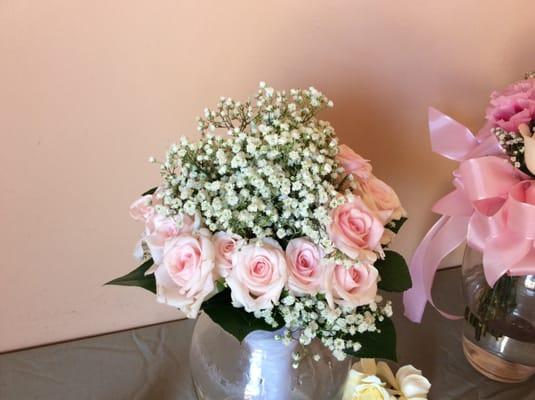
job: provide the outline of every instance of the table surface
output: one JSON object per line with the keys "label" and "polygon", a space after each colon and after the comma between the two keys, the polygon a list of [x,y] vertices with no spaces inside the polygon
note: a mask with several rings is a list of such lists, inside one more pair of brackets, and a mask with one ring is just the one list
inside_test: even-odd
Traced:
{"label": "table surface", "polygon": [[[188,362],[189,348],[194,322],[186,320],[168,323],[38,348],[0,355],[0,400],[59,400],[66,399],[89,400],[194,400]],[[484,400],[488,399],[511,400],[535,399],[535,377],[521,384],[501,384],[488,380],[474,371],[464,358],[461,345],[461,335],[462,321],[452,321],[444,319],[433,309],[427,309],[422,325],[412,324],[402,316],[400,295],[390,296],[394,303],[396,326],[398,333],[398,357],[401,364],[412,364],[421,369],[433,384],[430,399],[437,400],[445,399]],[[449,270],[439,273],[435,287],[436,301],[450,311],[460,312],[462,308],[459,270]]]}

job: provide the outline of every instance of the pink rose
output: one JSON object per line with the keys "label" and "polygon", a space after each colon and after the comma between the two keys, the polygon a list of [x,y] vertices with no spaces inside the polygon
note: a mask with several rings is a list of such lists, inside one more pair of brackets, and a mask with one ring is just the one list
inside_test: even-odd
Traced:
{"label": "pink rose", "polygon": [[233,268],[226,280],[231,292],[233,303],[237,306],[244,306],[246,311],[253,312],[257,310],[273,308],[273,303],[277,303],[287,280],[287,269],[284,252],[278,243],[271,239],[263,239],[259,245],[251,244],[244,246],[233,255]]}
{"label": "pink rose", "polygon": [[323,250],[306,238],[297,238],[289,241],[286,250],[286,258],[289,278],[288,281],[288,287],[293,293],[298,295],[309,294],[313,295],[317,294],[320,289],[322,282],[322,270],[320,267],[320,263],[323,256]]}
{"label": "pink rose", "polygon": [[146,235],[144,239],[151,253],[153,260],[157,265],[161,262],[166,242],[182,233],[191,232],[196,227],[197,227],[195,218],[188,216],[184,216],[182,223],[179,223],[175,217],[158,214],[154,214],[146,223]]}
{"label": "pink rose", "polygon": [[162,203],[162,199],[161,201],[162,188],[158,187],[152,196],[151,194],[142,196],[132,203],[130,207],[130,215],[133,219],[146,222],[150,218],[154,215],[155,211],[155,206]]}
{"label": "pink rose", "polygon": [[362,263],[347,267],[337,264],[330,264],[327,268],[325,276],[326,299],[330,307],[334,308],[336,304],[343,306],[356,307],[369,304],[375,300],[377,292],[377,283],[379,275],[377,269],[370,264],[366,263]]}
{"label": "pink rose", "polygon": [[153,199],[153,195],[146,195],[139,198],[133,202],[129,209],[130,215],[134,220],[142,221],[146,221],[154,215],[154,208],[152,203]]}
{"label": "pink rose", "polygon": [[213,237],[215,250],[215,265],[218,276],[226,278],[229,274],[232,268],[232,257],[239,243],[244,240],[238,235],[225,232],[216,232]]}
{"label": "pink rose", "polygon": [[365,203],[371,210],[375,211],[376,215],[384,225],[390,221],[399,219],[404,216],[405,212],[396,193],[391,187],[381,180],[373,176],[369,180],[362,182],[359,188],[359,191]]}
{"label": "pink rose", "polygon": [[365,204],[360,197],[356,196],[351,200],[339,206],[333,210],[331,217],[332,222],[328,228],[328,232],[331,239],[337,248],[348,256],[354,259],[360,258],[361,260],[366,259],[373,261],[375,257],[372,252],[380,245],[380,241],[383,234],[384,228],[383,224]]}
{"label": "pink rose", "polygon": [[178,308],[186,314],[188,318],[195,318],[203,301],[214,291],[213,271],[214,267],[214,250],[209,231],[205,229],[200,229],[197,235],[186,233],[181,234],[165,243],[163,262],[157,268],[155,272],[157,287],[157,297],[158,301]]}
{"label": "pink rose", "polygon": [[500,127],[509,132],[518,132],[518,126],[523,123],[528,124],[535,118],[535,80],[529,79],[512,84],[503,91],[492,93],[491,98],[490,105],[487,110],[486,117],[493,125]]}
{"label": "pink rose", "polygon": [[372,171],[372,167],[368,160],[363,158],[346,145],[339,145],[339,151],[336,157],[337,160],[341,166],[347,174],[352,174],[362,180],[368,179]]}

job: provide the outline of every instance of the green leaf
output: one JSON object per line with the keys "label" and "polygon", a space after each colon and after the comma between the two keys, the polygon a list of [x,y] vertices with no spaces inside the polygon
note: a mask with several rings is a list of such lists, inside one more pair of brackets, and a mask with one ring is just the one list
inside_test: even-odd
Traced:
{"label": "green leaf", "polygon": [[378,269],[381,279],[378,285],[379,288],[386,291],[397,292],[402,292],[412,288],[412,283],[411,278],[407,264],[402,255],[390,250],[386,250],[384,259],[377,260],[374,266]]}
{"label": "green leaf", "polygon": [[155,188],[152,188],[143,193],[141,196],[150,195],[154,194],[157,189],[157,187],[153,187]]}
{"label": "green leaf", "polygon": [[156,281],[153,273],[146,276],[145,273],[153,264],[152,257],[142,264],[137,268],[129,273],[125,275],[110,281],[105,284],[106,285],[136,286],[143,288],[151,292],[156,294]]}
{"label": "green leaf", "polygon": [[254,314],[247,312],[242,308],[236,308],[232,305],[230,289],[226,288],[207,301],[205,301],[201,307],[212,320],[219,325],[226,331],[232,335],[240,342],[251,332],[257,330],[274,331],[280,328],[280,326],[275,328],[265,322],[264,320],[254,317]]}
{"label": "green leaf", "polygon": [[220,292],[226,289],[227,287],[225,283],[225,282],[224,278],[219,278],[221,279],[216,280],[216,288],[218,292]]}
{"label": "green leaf", "polygon": [[407,218],[405,217],[401,217],[400,219],[393,221],[386,227],[397,234],[401,228],[407,220]]}
{"label": "green leaf", "polygon": [[350,339],[361,344],[361,349],[357,352],[346,350],[346,353],[353,356],[361,358],[379,358],[397,361],[396,350],[396,334],[393,322],[389,317],[380,322],[376,322],[377,332],[370,332],[358,333],[350,337]]}

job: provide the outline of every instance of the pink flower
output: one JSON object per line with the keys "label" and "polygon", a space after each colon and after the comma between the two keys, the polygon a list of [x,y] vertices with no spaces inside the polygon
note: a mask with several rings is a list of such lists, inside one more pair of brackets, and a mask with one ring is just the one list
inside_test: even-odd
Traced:
{"label": "pink flower", "polygon": [[182,233],[190,232],[197,226],[195,217],[185,216],[181,224],[173,216],[166,216],[159,214],[154,214],[146,223],[146,235],[144,239],[151,253],[152,258],[157,265],[161,262],[166,242]]}
{"label": "pink flower", "polygon": [[157,297],[158,301],[178,308],[186,314],[188,318],[195,318],[203,301],[214,291],[213,271],[214,267],[214,250],[209,231],[205,229],[200,229],[197,236],[190,233],[183,233],[165,243],[164,255],[162,264],[158,266],[155,272],[157,287]]}
{"label": "pink flower", "polygon": [[133,202],[129,209],[130,215],[134,220],[142,221],[146,221],[154,215],[154,208],[152,203],[153,199],[153,195],[146,195],[139,198]]}
{"label": "pink flower", "polygon": [[493,125],[500,127],[509,132],[518,132],[518,126],[523,123],[529,124],[535,118],[535,80],[529,79],[512,84],[503,91],[492,93],[491,97],[490,106],[487,108],[486,117]]}
{"label": "pink flower", "polygon": [[335,304],[351,307],[356,307],[369,304],[375,300],[377,292],[377,283],[379,275],[377,269],[370,264],[366,263],[356,264],[348,268],[342,265],[336,264],[330,264],[327,268],[325,276],[326,299],[330,307],[334,308]]}
{"label": "pink flower", "polygon": [[288,281],[288,287],[293,293],[298,295],[309,294],[313,295],[317,294],[321,286],[322,270],[320,267],[320,263],[323,256],[323,250],[306,238],[298,238],[290,240],[286,249],[286,258],[289,278]]}
{"label": "pink flower", "polygon": [[372,171],[372,167],[368,160],[363,158],[346,145],[343,144],[339,146],[339,152],[336,157],[336,158],[340,165],[344,169],[347,174],[352,174],[358,178],[362,180],[368,179]]}
{"label": "pink flower", "polygon": [[243,306],[249,312],[272,308],[274,303],[278,302],[281,293],[287,280],[287,269],[284,252],[278,243],[271,239],[264,239],[258,244],[250,244],[243,247],[234,254],[232,270],[227,278],[227,283],[231,290],[231,296],[235,306]]}
{"label": "pink flower", "polygon": [[358,196],[334,209],[331,216],[332,221],[328,229],[329,236],[337,248],[348,256],[354,259],[360,258],[361,260],[366,259],[373,261],[375,258],[372,252],[380,245],[380,241],[383,234],[384,228],[382,223],[364,203]]}
{"label": "pink flower", "polygon": [[150,218],[154,215],[155,211],[155,206],[162,203],[161,196],[162,188],[158,187],[155,192],[151,195],[146,195],[142,196],[132,203],[130,207],[130,215],[133,219],[146,222]]}
{"label": "pink flower", "polygon": [[359,191],[364,202],[376,215],[384,225],[390,221],[399,219],[406,214],[396,193],[391,187],[381,180],[373,176],[368,180],[359,184]]}
{"label": "pink flower", "polygon": [[226,278],[229,274],[232,268],[232,257],[239,243],[244,240],[238,235],[225,232],[216,232],[213,237],[215,250],[215,263],[218,276]]}

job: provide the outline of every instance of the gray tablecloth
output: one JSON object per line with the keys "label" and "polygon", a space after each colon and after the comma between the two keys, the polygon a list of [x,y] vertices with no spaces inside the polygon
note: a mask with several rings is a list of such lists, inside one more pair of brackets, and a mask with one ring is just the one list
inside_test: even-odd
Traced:
{"label": "gray tablecloth", "polygon": [[[34,349],[0,355],[0,400],[61,400],[65,399],[88,400],[194,400],[188,363],[189,345],[193,327],[193,321],[179,321]],[[516,385],[495,383],[476,373],[464,359],[461,346],[461,333],[462,321],[450,321],[442,318],[434,310],[428,309],[422,325],[412,324],[402,316],[400,296],[392,296],[395,303],[399,361],[403,364],[411,363],[423,370],[425,375],[432,381],[433,386],[430,398],[436,400],[447,399],[480,400],[486,399],[507,400],[535,399],[535,379]],[[435,292],[437,303],[452,311],[461,312],[462,306],[458,270],[451,270],[439,273]]]}

